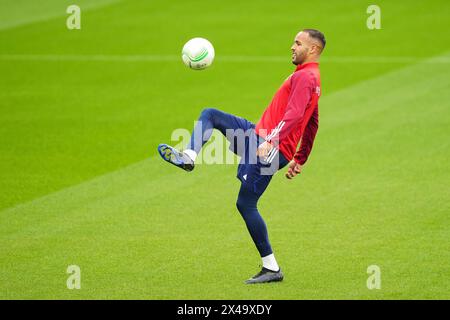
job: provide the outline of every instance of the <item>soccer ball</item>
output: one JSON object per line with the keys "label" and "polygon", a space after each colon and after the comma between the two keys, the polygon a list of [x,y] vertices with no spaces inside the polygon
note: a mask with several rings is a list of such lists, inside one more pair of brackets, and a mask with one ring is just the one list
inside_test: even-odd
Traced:
{"label": "soccer ball", "polygon": [[182,58],[185,65],[192,69],[197,70],[201,70],[206,68],[210,66],[214,59],[215,53],[214,48],[211,43],[207,40],[203,38],[193,38],[187,42],[184,46],[182,50]]}

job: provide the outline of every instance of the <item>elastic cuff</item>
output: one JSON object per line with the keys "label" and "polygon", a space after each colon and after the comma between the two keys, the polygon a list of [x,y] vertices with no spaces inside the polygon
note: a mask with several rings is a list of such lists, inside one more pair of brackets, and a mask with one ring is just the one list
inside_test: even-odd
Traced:
{"label": "elastic cuff", "polygon": [[294,161],[298,164],[303,165],[306,161],[307,160],[300,157],[294,157]]}

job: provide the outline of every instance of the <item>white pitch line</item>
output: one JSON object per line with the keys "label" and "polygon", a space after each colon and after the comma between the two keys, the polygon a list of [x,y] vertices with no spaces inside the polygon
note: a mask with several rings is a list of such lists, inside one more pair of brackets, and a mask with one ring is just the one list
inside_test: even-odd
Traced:
{"label": "white pitch line", "polygon": [[[69,61],[92,62],[177,62],[181,61],[181,55],[89,55],[57,54],[0,54],[0,60],[5,61],[39,61],[60,62]],[[331,57],[323,57],[320,62],[329,63],[395,63],[399,64],[406,63],[417,63],[421,62],[435,64],[445,64],[450,63],[450,56],[439,56],[432,58],[423,58],[407,56],[398,57],[372,56],[333,56]],[[216,58],[217,61],[224,62],[234,62],[239,63],[243,62],[290,63],[290,56],[243,56],[223,55]]]}

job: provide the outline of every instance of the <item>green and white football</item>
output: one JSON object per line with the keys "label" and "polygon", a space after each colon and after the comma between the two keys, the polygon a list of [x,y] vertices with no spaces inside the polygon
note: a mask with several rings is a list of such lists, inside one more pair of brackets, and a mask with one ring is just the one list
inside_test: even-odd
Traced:
{"label": "green and white football", "polygon": [[201,70],[206,68],[210,66],[214,59],[215,53],[213,45],[207,40],[203,38],[193,38],[187,42],[184,46],[182,50],[182,58],[185,65],[192,69],[197,70]]}

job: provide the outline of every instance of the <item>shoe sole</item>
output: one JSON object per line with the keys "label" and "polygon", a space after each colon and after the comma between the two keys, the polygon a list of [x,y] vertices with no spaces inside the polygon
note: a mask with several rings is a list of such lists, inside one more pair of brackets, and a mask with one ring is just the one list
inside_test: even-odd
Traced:
{"label": "shoe sole", "polygon": [[250,280],[245,281],[245,284],[262,284],[266,283],[281,282],[283,281],[284,277],[282,276],[281,278],[277,278],[266,281],[262,281],[248,282]]}
{"label": "shoe sole", "polygon": [[180,152],[172,147],[166,144],[160,144],[158,147],[158,151],[163,160],[170,163],[175,166],[189,172],[193,170],[194,166],[185,164],[181,157],[180,156]]}

